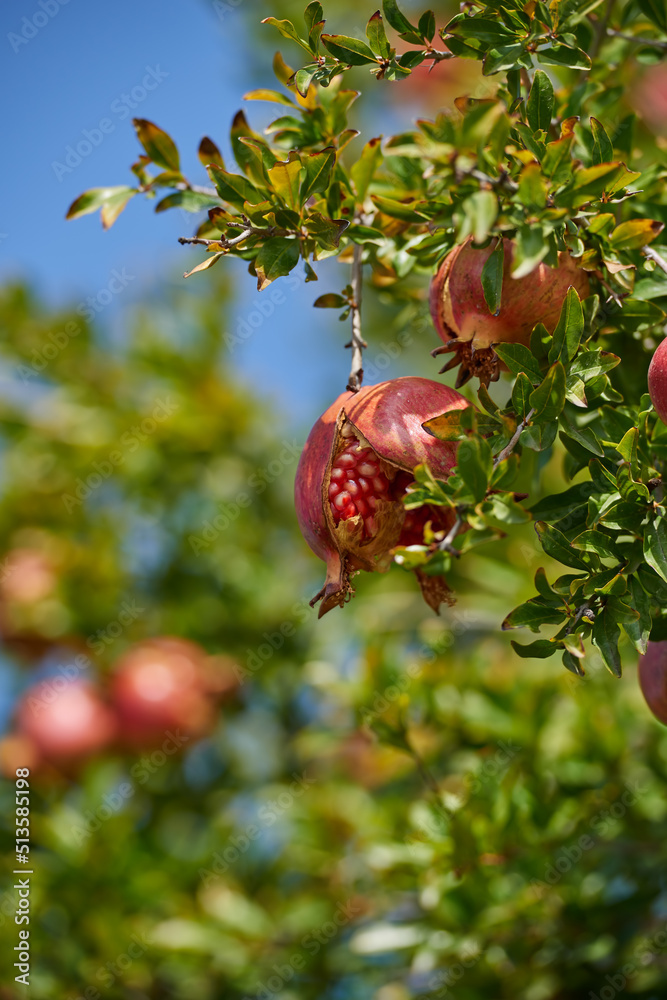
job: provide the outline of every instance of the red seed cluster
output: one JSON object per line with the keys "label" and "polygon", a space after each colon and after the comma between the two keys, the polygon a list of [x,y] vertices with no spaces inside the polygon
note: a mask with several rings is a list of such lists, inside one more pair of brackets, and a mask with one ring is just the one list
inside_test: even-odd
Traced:
{"label": "red seed cluster", "polygon": [[332,466],[328,496],[335,525],[358,515],[363,518],[364,530],[364,538],[370,538],[376,533],[377,526],[374,514],[380,500],[391,500],[390,482],[382,471],[377,455],[354,438],[335,459]]}

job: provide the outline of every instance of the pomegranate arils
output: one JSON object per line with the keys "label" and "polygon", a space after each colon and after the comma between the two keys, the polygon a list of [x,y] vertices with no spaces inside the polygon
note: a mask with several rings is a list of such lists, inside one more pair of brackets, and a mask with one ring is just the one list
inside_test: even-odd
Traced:
{"label": "pomegranate arils", "polygon": [[[363,538],[370,538],[376,532],[376,523],[370,512],[375,510],[380,499],[391,500],[389,481],[380,468],[380,464],[371,448],[364,447],[354,438],[335,459],[332,465],[328,495],[335,524],[360,515],[364,520]],[[343,436],[350,438],[349,434]]]}

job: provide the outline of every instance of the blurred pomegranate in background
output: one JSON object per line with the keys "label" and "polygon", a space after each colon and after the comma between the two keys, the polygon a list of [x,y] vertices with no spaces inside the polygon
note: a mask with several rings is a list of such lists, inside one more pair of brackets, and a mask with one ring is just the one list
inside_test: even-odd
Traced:
{"label": "blurred pomegranate in background", "polygon": [[662,135],[667,134],[667,66],[663,62],[658,64],[648,67],[634,85],[630,99],[631,104],[637,108],[641,116],[652,130]]}
{"label": "blurred pomegranate in background", "polygon": [[200,646],[187,640],[171,637],[160,637],[139,643],[126,652],[117,663],[112,681],[112,698],[118,715],[122,737],[131,743],[151,744],[164,737],[169,729],[179,728],[191,736],[202,736],[209,728],[213,719],[213,708],[205,663],[207,654]]}
{"label": "blurred pomegranate in background", "polygon": [[16,714],[18,736],[31,741],[46,760],[58,762],[82,758],[100,751],[112,741],[116,731],[116,725],[113,713],[102,701],[91,684],[80,682],[69,682],[61,678],[43,680],[30,688],[20,700]]}
{"label": "blurred pomegranate in background", "polygon": [[6,601],[22,603],[34,603],[48,597],[55,589],[57,578],[52,562],[44,552],[37,549],[23,548],[15,548],[9,552],[3,563],[0,575],[0,597]]}

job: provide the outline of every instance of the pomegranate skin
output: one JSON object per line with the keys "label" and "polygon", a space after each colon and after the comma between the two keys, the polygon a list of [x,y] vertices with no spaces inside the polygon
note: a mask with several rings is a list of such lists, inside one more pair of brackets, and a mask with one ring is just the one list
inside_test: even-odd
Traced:
{"label": "pomegranate skin", "polygon": [[495,248],[495,241],[485,248],[476,249],[470,236],[464,243],[457,246],[446,256],[431,283],[429,301],[433,322],[444,346],[433,353],[456,352],[443,371],[460,366],[456,384],[457,389],[475,375],[485,384],[497,380],[501,366],[493,348],[496,343],[520,343],[528,347],[533,328],[540,321],[552,333],[559,319],[561,308],[569,287],[573,286],[582,299],[590,293],[589,278],[568,253],[560,253],[557,269],[541,263],[529,274],[518,279],[511,276],[515,247],[513,241],[505,240],[501,307],[497,314],[491,314],[484,298],[481,278],[484,265]]}
{"label": "pomegranate skin", "polygon": [[[362,445],[373,449],[388,479],[393,480],[398,473],[411,473],[416,465],[427,462],[436,478],[447,479],[456,461],[456,443],[437,440],[422,427],[425,422],[443,413],[471,405],[463,396],[446,386],[420,377],[404,377],[342,394],[316,422],[305,444],[296,473],[295,504],[298,522],[303,535],[313,552],[327,563],[327,574],[324,587],[311,603],[321,600],[320,617],[335,606],[342,606],[353,594],[348,573],[358,570],[374,571],[388,568],[391,550],[399,543],[406,510],[397,498],[379,501],[376,509],[377,533],[371,538],[366,537],[361,517],[334,523],[329,502],[330,477],[333,461],[353,434]],[[436,609],[445,597],[442,584],[438,590],[435,577],[420,580],[426,601]]]}
{"label": "pomegranate skin", "polygon": [[30,688],[22,698],[17,711],[17,726],[19,734],[32,742],[47,760],[66,761],[89,756],[98,752],[108,745],[115,735],[116,723],[113,713],[100,699],[92,686],[83,682],[70,682],[63,688],[57,688],[53,682],[45,680]]}
{"label": "pomegranate skin", "polygon": [[667,339],[661,342],[654,353],[649,366],[648,375],[648,388],[652,403],[661,421],[667,425]]}
{"label": "pomegranate skin", "polygon": [[661,641],[653,642],[649,641],[646,654],[640,656],[638,666],[638,675],[640,687],[648,706],[655,717],[667,726],[667,641]]}

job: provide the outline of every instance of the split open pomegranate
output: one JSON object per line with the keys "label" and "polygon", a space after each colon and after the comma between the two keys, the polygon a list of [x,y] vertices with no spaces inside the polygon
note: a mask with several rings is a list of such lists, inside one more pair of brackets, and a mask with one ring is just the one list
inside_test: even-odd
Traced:
{"label": "split open pomegranate", "polygon": [[[469,402],[453,389],[425,378],[405,377],[342,394],[315,424],[304,448],[297,471],[295,490],[296,511],[302,533],[313,551],[328,564],[325,586],[311,603],[321,600],[320,616],[336,606],[342,606],[353,594],[349,575],[356,570],[385,571],[391,563],[393,550],[398,546],[422,543],[426,522],[430,521],[434,531],[447,531],[454,521],[450,508],[433,506],[408,511],[401,501],[413,479],[413,467],[426,462],[435,476],[446,481],[456,462],[456,443],[436,440],[422,427],[427,421],[446,412],[467,407]],[[425,599],[436,611],[442,602],[452,599],[443,578],[417,573]]]}

